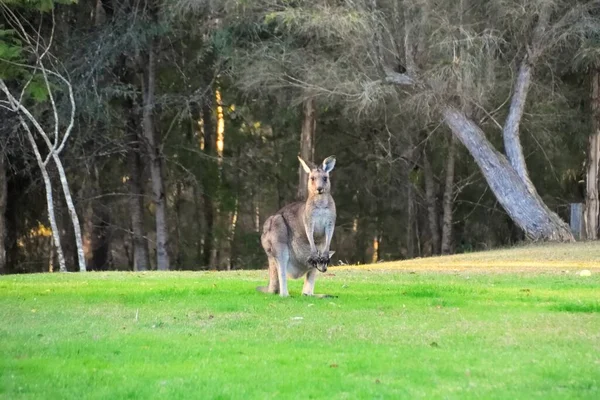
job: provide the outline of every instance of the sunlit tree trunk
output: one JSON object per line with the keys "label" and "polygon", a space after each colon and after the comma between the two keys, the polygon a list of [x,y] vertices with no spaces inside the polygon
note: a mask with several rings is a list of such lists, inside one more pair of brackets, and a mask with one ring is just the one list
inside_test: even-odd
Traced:
{"label": "sunlit tree trunk", "polygon": [[[205,224],[204,243],[203,253],[204,259],[204,265],[208,268],[215,268],[214,245],[214,213],[213,194],[216,193],[215,187],[217,178],[213,168],[206,168],[203,174],[203,179],[202,198]],[[215,141],[215,125],[213,119],[213,114],[212,101],[214,94],[210,87],[202,103],[203,139],[204,152],[209,156],[214,156]]]}
{"label": "sunlit tree trunk", "polygon": [[[305,100],[303,104],[303,117],[300,141],[300,157],[304,160],[310,162],[314,162],[314,145],[316,125],[316,116],[315,101],[312,97]],[[297,195],[298,200],[304,200],[307,196],[307,184],[308,176],[300,164],[298,168],[299,174],[299,179]]]}

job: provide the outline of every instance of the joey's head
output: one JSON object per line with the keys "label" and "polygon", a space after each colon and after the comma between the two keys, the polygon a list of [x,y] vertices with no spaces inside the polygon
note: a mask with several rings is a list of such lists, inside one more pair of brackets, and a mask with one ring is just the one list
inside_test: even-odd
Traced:
{"label": "joey's head", "polygon": [[328,260],[332,257],[335,252],[336,251],[329,251],[329,255],[327,258],[327,260],[323,258],[322,257],[318,259],[315,265],[316,269],[324,273],[327,271],[328,267]]}
{"label": "joey's head", "polygon": [[330,156],[325,159],[321,165],[315,166],[309,166],[302,158],[298,157],[299,160],[303,168],[308,175],[308,195],[309,197],[317,195],[329,194],[331,188],[329,176],[335,165],[336,160],[334,156]]}

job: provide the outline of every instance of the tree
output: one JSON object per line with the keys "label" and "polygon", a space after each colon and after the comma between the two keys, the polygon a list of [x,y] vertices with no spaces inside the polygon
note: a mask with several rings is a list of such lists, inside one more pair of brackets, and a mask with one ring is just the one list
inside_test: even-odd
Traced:
{"label": "tree", "polygon": [[[529,177],[522,148],[519,130],[535,67],[545,55],[559,44],[581,37],[581,27],[587,23],[589,10],[598,6],[596,2],[558,3],[540,0],[526,5],[492,1],[472,6],[464,17],[469,24],[458,36],[454,33],[463,20],[451,3],[438,4],[436,8],[428,2],[404,3],[405,12],[395,12],[384,4],[369,2],[335,5],[328,2],[305,3],[269,8],[262,14],[277,39],[255,49],[252,70],[255,75],[244,74],[245,84],[256,83],[308,88],[330,100],[344,101],[351,109],[365,112],[381,103],[383,99],[393,99],[406,106],[416,107],[433,118],[439,116],[474,158],[500,204],[529,238],[536,240],[572,241],[573,237],[568,227],[541,199]],[[508,107],[494,105],[493,89],[503,77],[497,66],[509,66],[513,59],[519,60]],[[497,114],[506,111],[507,115],[504,125],[494,122],[502,131],[506,156],[496,150],[474,118],[496,122]],[[457,106],[467,103],[478,110],[472,119]],[[461,58],[458,50],[462,42],[469,43]],[[473,81],[469,87],[457,84],[461,79]],[[512,36],[508,40],[498,34],[501,30]],[[488,16],[495,13],[501,17],[495,21]],[[401,16],[404,20],[399,22],[388,16]],[[500,53],[500,46],[511,45]],[[308,45],[294,47],[294,42]],[[266,61],[258,60],[259,53]],[[389,91],[394,87],[398,88],[398,92]]]}
{"label": "tree", "polygon": [[[35,36],[28,34],[18,16],[5,6],[4,11],[11,22],[15,34],[24,45],[23,50],[34,59],[33,65],[22,64],[19,50],[14,58],[2,60],[14,67],[29,71],[29,78],[24,82],[18,97],[11,92],[3,79],[0,79],[0,88],[8,100],[2,102],[17,115],[20,124],[25,131],[34,152],[45,182],[47,198],[47,205],[55,243],[59,259],[60,271],[66,271],[66,266],[60,242],[58,228],[54,214],[54,204],[52,194],[52,187],[47,169],[48,162],[52,160],[56,167],[73,226],[77,251],[78,264],[80,272],[86,272],[86,266],[79,220],[72,198],[66,173],[59,155],[64,148],[74,126],[75,104],[72,87],[68,79],[59,73],[46,67],[46,59],[51,57],[49,51],[52,44],[54,28],[53,24],[48,45],[44,45],[40,33],[36,32]],[[50,104],[54,123],[52,135],[47,132],[29,109],[23,103],[26,93],[36,79],[41,82],[37,89],[42,91],[42,96],[47,97]],[[58,82],[53,85],[61,84],[66,87],[68,100],[71,110],[66,127],[61,137],[60,131],[61,123],[54,91],[50,82],[53,77]],[[33,126],[36,133],[42,138],[48,149],[48,153],[43,160],[29,124]]]}
{"label": "tree", "polygon": [[589,81],[589,99],[591,115],[591,125],[592,131],[588,138],[588,143],[585,179],[586,184],[585,199],[584,221],[586,238],[590,240],[597,240],[600,218],[599,180],[600,178],[600,34],[597,32],[592,32],[582,44],[575,60],[575,67],[587,73]]}

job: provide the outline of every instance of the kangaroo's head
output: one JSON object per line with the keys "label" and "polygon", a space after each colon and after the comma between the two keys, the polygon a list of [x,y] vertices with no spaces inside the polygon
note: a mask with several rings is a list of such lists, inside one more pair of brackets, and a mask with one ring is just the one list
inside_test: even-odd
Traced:
{"label": "kangaroo's head", "polygon": [[334,156],[330,156],[325,159],[321,165],[315,166],[309,166],[302,158],[298,157],[299,160],[303,168],[308,175],[308,195],[309,197],[317,195],[329,194],[331,186],[329,176],[335,165],[336,160]]}

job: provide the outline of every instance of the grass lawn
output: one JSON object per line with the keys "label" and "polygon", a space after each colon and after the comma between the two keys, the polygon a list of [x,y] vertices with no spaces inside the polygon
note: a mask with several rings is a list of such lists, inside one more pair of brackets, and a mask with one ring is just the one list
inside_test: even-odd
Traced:
{"label": "grass lawn", "polygon": [[[594,260],[600,260],[600,245],[577,244],[566,246],[548,246],[348,268],[334,267],[317,278],[316,291],[340,296],[331,300],[300,297],[301,281],[291,281],[290,298],[285,299],[256,292],[255,287],[266,282],[267,271],[136,273],[43,274],[0,277],[0,399],[146,399],[150,398],[221,399],[315,398],[324,399],[385,398],[430,399],[600,399],[600,273]],[[576,274],[582,266],[593,271],[585,278]]]}

